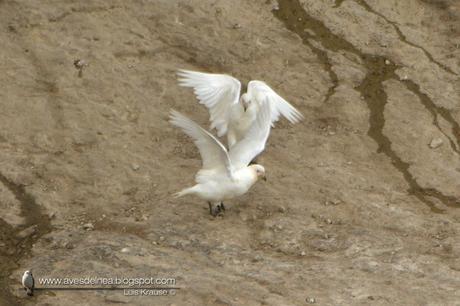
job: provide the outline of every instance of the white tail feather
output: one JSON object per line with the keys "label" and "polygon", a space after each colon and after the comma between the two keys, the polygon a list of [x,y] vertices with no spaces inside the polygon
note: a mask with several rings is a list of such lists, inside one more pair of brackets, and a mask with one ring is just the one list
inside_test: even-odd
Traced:
{"label": "white tail feather", "polygon": [[188,187],[190,188],[186,188],[178,192],[173,195],[176,198],[181,197],[185,195],[194,193],[194,187]]}

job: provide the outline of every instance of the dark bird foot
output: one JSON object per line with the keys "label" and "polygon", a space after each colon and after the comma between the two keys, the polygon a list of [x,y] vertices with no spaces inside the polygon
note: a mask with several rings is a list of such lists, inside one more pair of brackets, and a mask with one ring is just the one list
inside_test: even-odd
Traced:
{"label": "dark bird foot", "polygon": [[225,210],[225,207],[223,203],[222,202],[218,204],[215,206],[212,205],[212,203],[208,202],[210,213],[211,215],[215,217],[219,215],[222,215]]}

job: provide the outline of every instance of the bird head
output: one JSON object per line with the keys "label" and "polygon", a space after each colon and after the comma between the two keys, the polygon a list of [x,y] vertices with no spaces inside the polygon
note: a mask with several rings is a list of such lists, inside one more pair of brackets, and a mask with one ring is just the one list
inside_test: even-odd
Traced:
{"label": "bird head", "polygon": [[261,165],[255,164],[249,166],[255,174],[257,179],[261,178],[262,179],[265,181],[267,180],[265,172],[265,168]]}

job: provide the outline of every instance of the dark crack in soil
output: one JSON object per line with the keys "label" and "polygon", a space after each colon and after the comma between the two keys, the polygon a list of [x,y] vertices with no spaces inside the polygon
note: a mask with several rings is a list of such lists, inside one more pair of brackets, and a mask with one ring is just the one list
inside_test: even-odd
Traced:
{"label": "dark crack in soil", "polygon": [[[433,188],[424,188],[420,186],[409,170],[410,165],[401,159],[393,149],[391,141],[383,132],[385,124],[384,112],[387,101],[387,96],[383,87],[383,82],[390,79],[400,80],[394,71],[399,67],[394,64],[386,62],[386,57],[364,53],[343,38],[335,34],[320,21],[307,14],[298,0],[279,0],[279,10],[272,12],[285,25],[287,29],[299,35],[307,46],[312,46],[308,39],[317,39],[324,47],[334,52],[343,51],[351,52],[361,58],[368,72],[362,82],[357,88],[366,102],[370,111],[368,136],[372,138],[378,145],[377,153],[383,153],[390,159],[392,164],[403,176],[409,187],[407,192],[426,204],[432,211],[438,213],[442,212],[430,198],[435,198],[447,206],[451,207],[460,208],[460,200],[445,195]],[[430,102],[429,107],[433,106],[436,111],[449,114],[447,110],[439,109],[425,94],[423,103]],[[406,87],[420,97],[420,90],[411,86]],[[311,31],[316,35],[305,34],[305,28]],[[416,84],[407,81],[403,84]]]}
{"label": "dark crack in soil", "polygon": [[[49,217],[42,213],[41,207],[36,203],[35,199],[31,194],[27,193],[23,185],[16,184],[0,173],[0,181],[6,188],[12,192],[21,205],[21,214],[25,219],[25,223],[19,227],[15,228],[0,218],[0,305],[19,305],[20,301],[10,292],[10,276],[15,269],[19,266],[19,261],[29,254],[33,244],[43,236],[51,231],[51,226]],[[23,234],[28,230],[31,234]]]}
{"label": "dark crack in soil", "polygon": [[[302,30],[306,27],[300,28],[296,28],[300,25],[295,22],[285,22],[285,26],[291,31],[299,35],[305,45],[307,45],[317,57],[322,64],[329,75],[332,84],[329,88],[324,100],[326,103],[333,94],[334,94],[335,90],[338,85],[338,77],[336,73],[332,69],[332,65],[330,61],[326,51],[314,46],[310,41],[312,39],[316,41],[315,37],[308,32]],[[280,19],[281,14],[285,13],[290,14],[289,12],[286,12],[281,9],[273,13]],[[288,18],[294,18],[291,14]]]}
{"label": "dark crack in soil", "polygon": [[345,1],[343,0],[336,0],[334,6],[332,7],[337,8],[341,6],[341,4]]}
{"label": "dark crack in soil", "polygon": [[[402,80],[402,81],[410,91],[417,95],[420,101],[431,114],[433,118],[433,123],[437,128],[449,141],[451,147],[454,152],[460,154],[459,148],[460,146],[460,126],[454,119],[452,115],[449,110],[443,107],[437,106],[425,93],[421,92],[419,85],[411,80]],[[438,118],[438,114],[452,126],[452,133],[456,139],[457,144],[445,133],[439,125]]]}
{"label": "dark crack in soil", "polygon": [[451,207],[460,207],[460,202],[454,198],[445,195],[433,188],[422,188],[417,182],[409,170],[410,164],[402,160],[392,148],[392,144],[389,138],[383,132],[385,122],[384,113],[387,102],[387,95],[383,86],[383,82],[390,79],[398,79],[395,71],[399,66],[385,63],[385,58],[378,56],[363,55],[366,66],[369,70],[363,82],[356,88],[364,98],[368,105],[370,112],[368,135],[378,143],[378,153],[382,152],[390,158],[393,166],[399,170],[402,174],[409,186],[408,193],[414,196],[422,202],[429,206],[432,211],[438,213],[442,212],[429,197],[436,198],[445,205]]}
{"label": "dark crack in soil", "polygon": [[393,27],[397,34],[400,40],[409,45],[418,49],[422,51],[429,60],[431,62],[435,64],[442,69],[447,72],[454,75],[459,75],[445,65],[434,59],[432,55],[425,49],[422,47],[407,40],[406,36],[405,36],[396,24],[395,22],[389,20],[387,17],[380,13],[376,11],[364,0],[356,0],[356,2],[369,12],[378,16],[382,18],[389,24]]}

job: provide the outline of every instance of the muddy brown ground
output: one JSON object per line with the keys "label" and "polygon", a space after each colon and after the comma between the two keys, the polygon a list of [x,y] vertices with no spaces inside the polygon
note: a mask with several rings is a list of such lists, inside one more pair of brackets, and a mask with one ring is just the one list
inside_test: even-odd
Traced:
{"label": "muddy brown ground", "polygon": [[[50,1],[0,1],[0,155],[0,305],[90,305],[113,304],[138,305],[420,305],[460,305],[460,2],[453,0],[388,0],[172,1]],[[200,165],[199,153],[190,139],[167,122],[168,110],[175,108],[207,127],[208,111],[198,104],[190,90],[177,87],[175,70],[179,68],[231,74],[245,83],[252,79],[263,79],[304,114],[304,121],[294,126],[282,119],[272,131],[266,151],[257,160],[266,167],[269,181],[256,184],[246,196],[228,202],[224,217],[209,217],[206,203],[194,198],[175,199],[170,195],[191,184]],[[34,297],[26,297],[18,281],[25,269],[32,269],[35,277],[175,277],[180,288],[174,296],[156,297],[123,296],[123,291],[37,291]],[[73,63],[78,58],[88,63],[80,75]]]}

